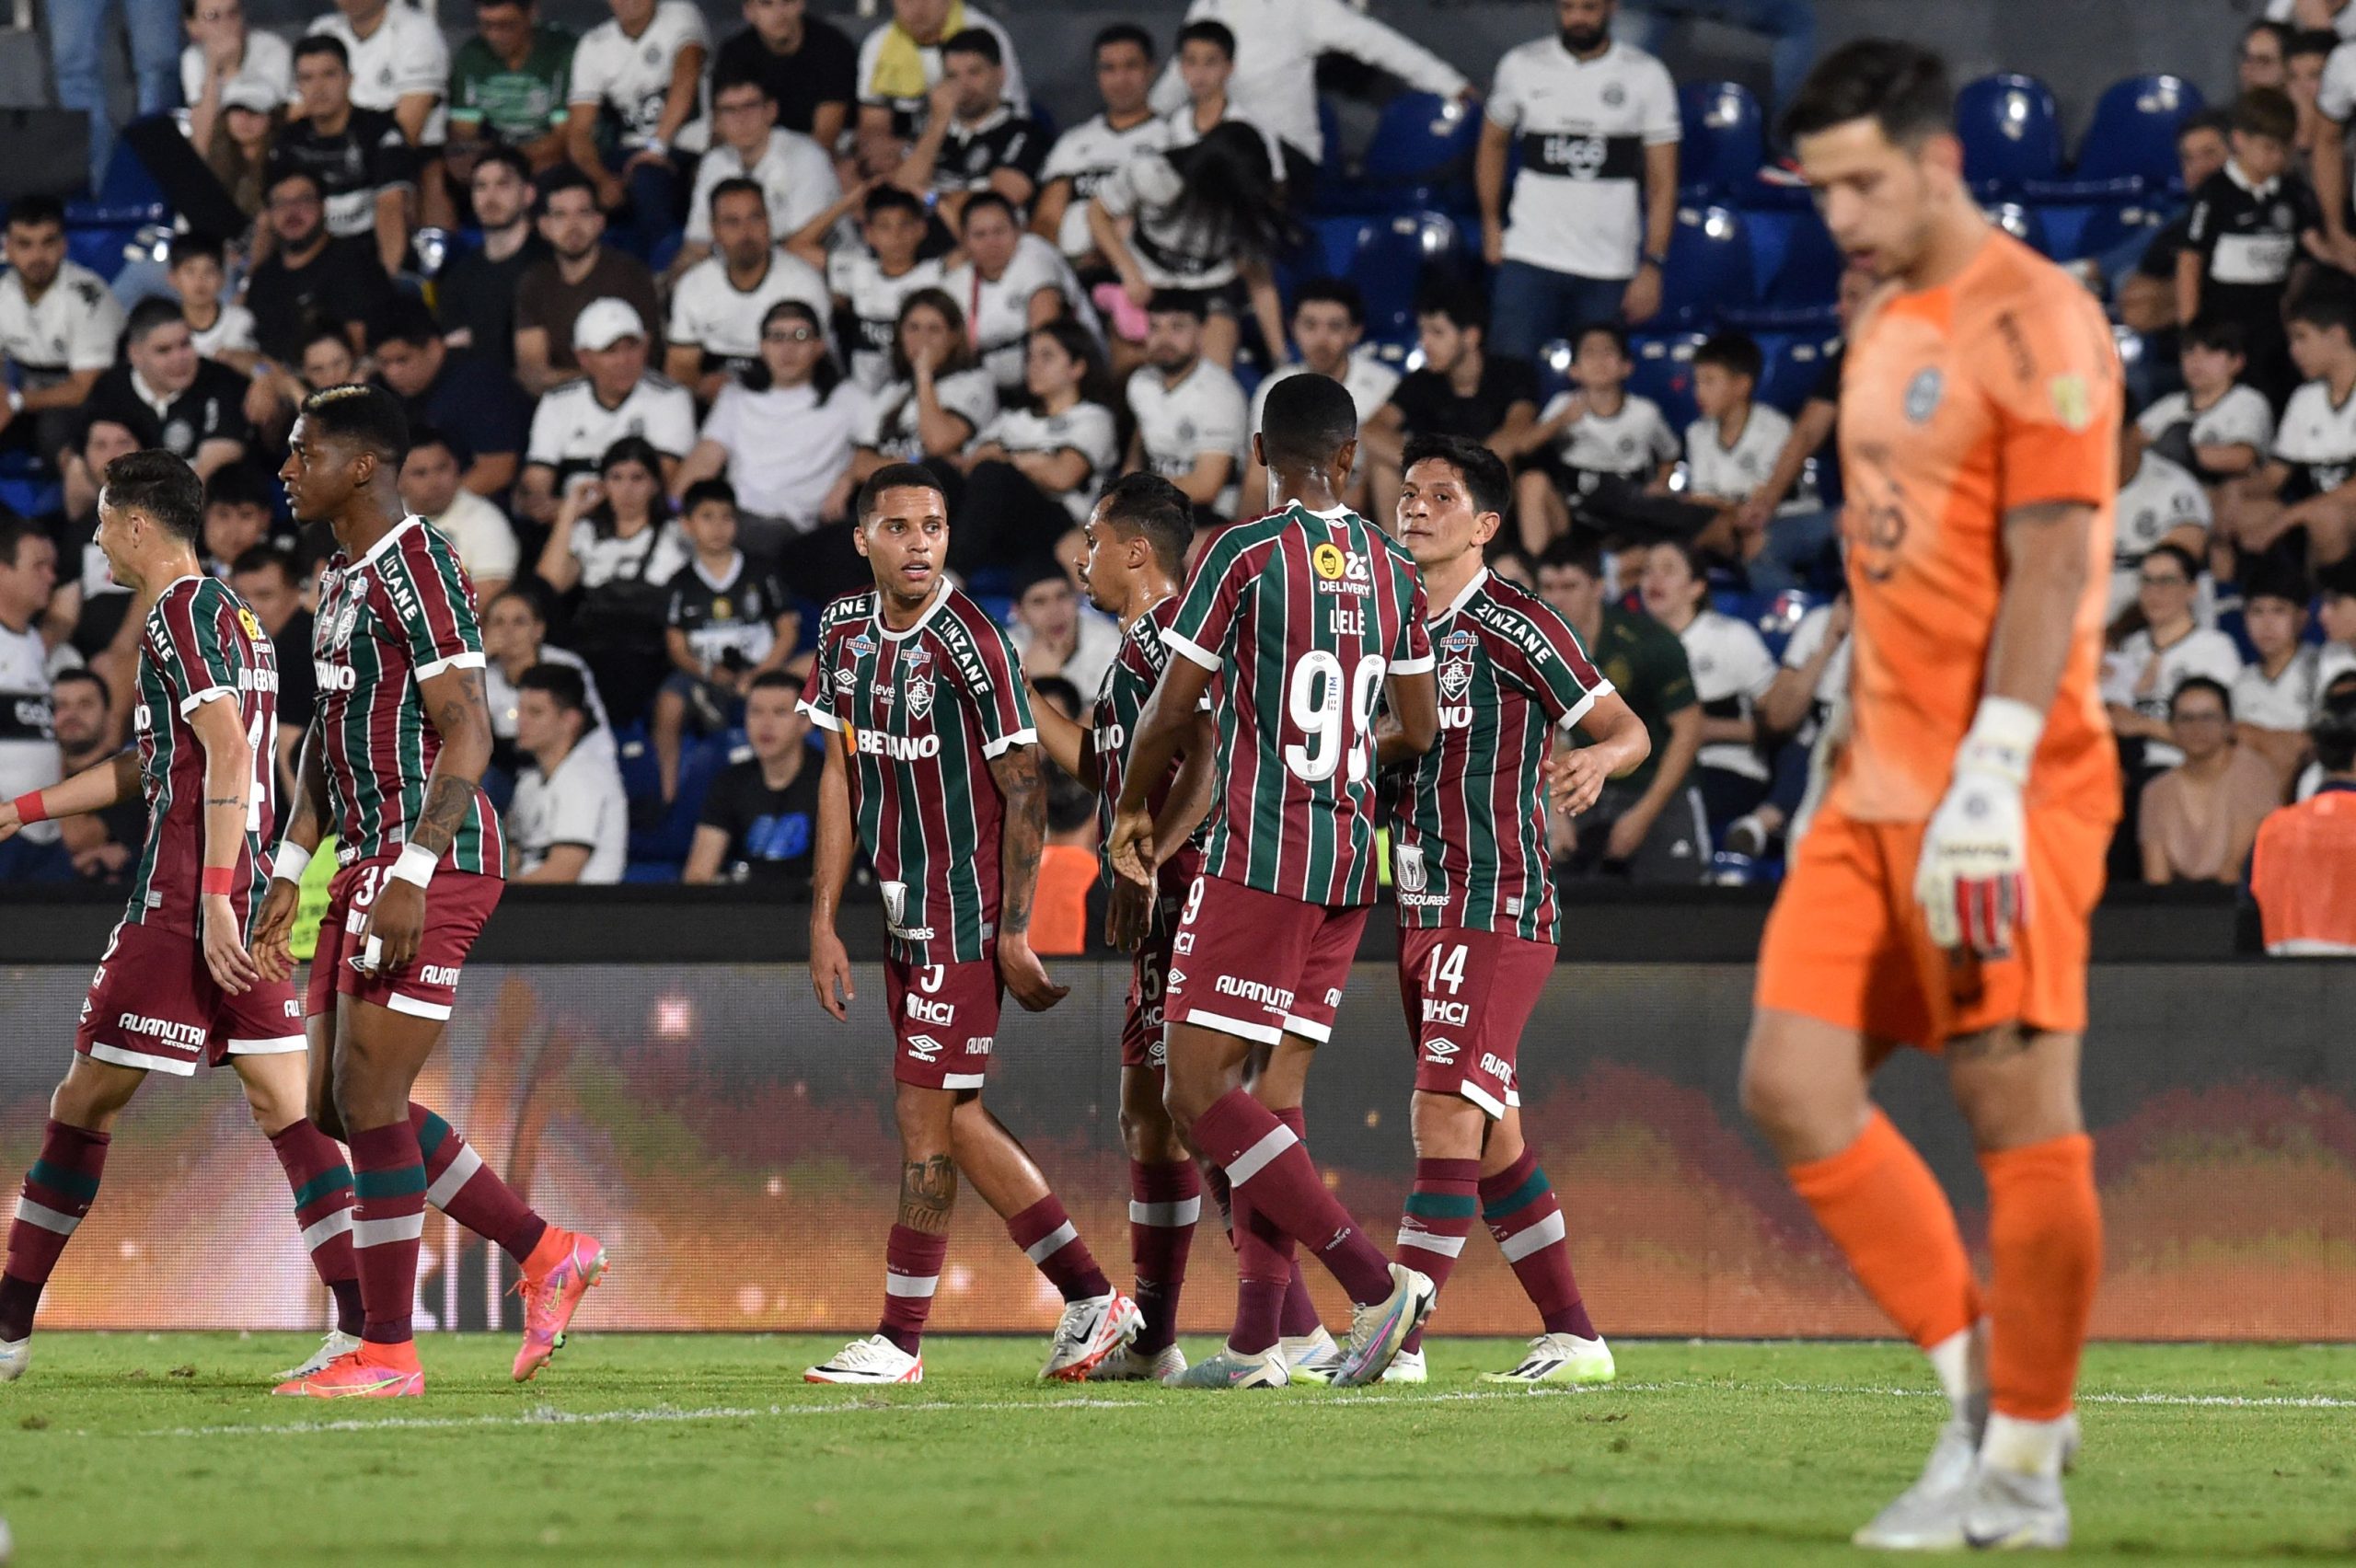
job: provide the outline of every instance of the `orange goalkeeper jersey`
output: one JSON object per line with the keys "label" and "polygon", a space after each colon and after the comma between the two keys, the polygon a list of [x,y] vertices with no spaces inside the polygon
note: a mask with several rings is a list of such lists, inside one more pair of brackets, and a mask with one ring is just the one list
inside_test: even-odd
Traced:
{"label": "orange goalkeeper jersey", "polygon": [[1840,451],[1848,499],[1842,521],[1854,615],[1854,726],[1833,801],[1852,818],[1871,823],[1926,821],[1946,791],[1954,756],[1978,707],[2005,571],[2001,522],[2009,510],[2037,502],[2082,502],[2096,508],[2084,541],[2088,564],[2072,647],[2028,780],[2029,806],[2110,819],[2119,809],[2114,744],[2096,688],[2113,538],[2122,375],[2112,337],[2100,307],[2075,280],[2005,234],[1994,232],[1958,276],[1937,288],[1879,295],[1860,317],[1845,363],[1840,409]]}

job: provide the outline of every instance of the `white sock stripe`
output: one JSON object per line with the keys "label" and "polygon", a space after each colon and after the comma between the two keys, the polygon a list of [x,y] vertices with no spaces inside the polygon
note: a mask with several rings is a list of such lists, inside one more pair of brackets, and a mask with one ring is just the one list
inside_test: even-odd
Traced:
{"label": "white sock stripe", "polygon": [[1035,1263],[1041,1263],[1078,1239],[1078,1232],[1074,1224],[1068,1219],[1049,1234],[1024,1249],[1027,1257]]}
{"label": "white sock stripe", "polygon": [[896,1297],[929,1298],[934,1296],[937,1290],[939,1275],[913,1276],[887,1271],[885,1288],[887,1296]]}
{"label": "white sock stripe", "polygon": [[377,1219],[354,1220],[352,1226],[353,1243],[357,1249],[415,1240],[422,1237],[424,1216],[421,1213]]}
{"label": "white sock stripe", "polygon": [[1421,1229],[1413,1229],[1403,1226],[1397,1236],[1397,1246],[1402,1249],[1413,1248],[1436,1254],[1454,1258],[1460,1256],[1468,1238],[1462,1236],[1446,1236]]}
{"label": "white sock stripe", "polygon": [[1280,1124],[1240,1155],[1225,1168],[1231,1186],[1239,1186],[1253,1178],[1269,1164],[1299,1142],[1289,1128]]}
{"label": "white sock stripe", "polygon": [[1129,1203],[1129,1217],[1132,1223],[1154,1228],[1181,1228],[1193,1227],[1199,1220],[1202,1200],[1197,1196],[1173,1202],[1147,1204],[1133,1200]]}
{"label": "white sock stripe", "polygon": [[1500,1241],[1500,1251],[1507,1262],[1514,1262],[1549,1245],[1565,1240],[1567,1228],[1561,1213],[1558,1209],[1541,1221]]}
{"label": "white sock stripe", "polygon": [[352,1208],[340,1209],[302,1230],[302,1240],[306,1251],[316,1251],[322,1244],[352,1230],[353,1223]]}
{"label": "white sock stripe", "polygon": [[479,1155],[470,1144],[462,1144],[458,1152],[444,1173],[429,1188],[426,1193],[427,1205],[444,1210],[484,1163]]}
{"label": "white sock stripe", "polygon": [[62,1236],[72,1236],[80,1222],[78,1217],[54,1210],[19,1194],[16,1216],[20,1221]]}

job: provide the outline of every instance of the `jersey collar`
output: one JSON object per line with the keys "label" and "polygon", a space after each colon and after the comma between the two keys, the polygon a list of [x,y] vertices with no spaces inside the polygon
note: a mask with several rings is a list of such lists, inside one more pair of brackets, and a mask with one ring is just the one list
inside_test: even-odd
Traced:
{"label": "jersey collar", "polygon": [[204,576],[201,573],[184,573],[170,581],[156,592],[154,603],[160,605],[180,584],[186,582],[202,583]]}
{"label": "jersey collar", "polygon": [[882,596],[879,589],[877,606],[873,616],[874,624],[879,634],[884,640],[895,642],[902,641],[921,632],[932,618],[946,604],[952,591],[952,586],[945,575],[941,577],[934,599],[907,630],[894,631],[886,626],[882,617]]}
{"label": "jersey collar", "polygon": [[746,559],[741,550],[735,550],[733,555],[729,574],[722,579],[716,580],[706,571],[700,557],[694,558],[692,564],[699,579],[716,594],[726,590],[741,574]]}
{"label": "jersey collar", "polygon": [[408,514],[394,529],[390,530],[352,564],[356,566],[368,566],[387,551],[404,533],[413,526],[422,525],[422,519],[415,514]]}
{"label": "jersey collar", "polygon": [[1484,564],[1449,604],[1438,614],[1427,617],[1427,625],[1435,625],[1453,617],[1478,594],[1484,588],[1491,576],[1490,571]]}
{"label": "jersey collar", "polygon": [[2252,182],[2235,160],[2229,158],[2224,167],[2224,171],[2229,180],[2242,190],[2256,199],[2263,200],[2274,194],[2281,185],[2281,179],[2279,176],[2261,183]]}
{"label": "jersey collar", "polygon": [[1305,503],[1294,502],[1304,514],[1318,518],[1330,524],[1339,523],[1352,514],[1347,504],[1338,504],[1332,509],[1322,511],[1307,507]]}

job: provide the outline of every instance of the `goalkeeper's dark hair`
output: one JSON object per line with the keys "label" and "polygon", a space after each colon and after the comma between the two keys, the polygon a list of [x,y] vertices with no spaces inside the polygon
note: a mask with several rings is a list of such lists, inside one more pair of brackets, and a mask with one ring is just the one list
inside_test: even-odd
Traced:
{"label": "goalkeeper's dark hair", "polygon": [[300,411],[312,428],[374,453],[386,467],[397,472],[409,449],[409,424],[399,401],[385,388],[361,384],[346,384],[316,391],[304,399]]}
{"label": "goalkeeper's dark hair", "polygon": [[1864,38],[1849,42],[1819,61],[1784,112],[1779,129],[1785,144],[1857,120],[1872,119],[1891,144],[1911,146],[1953,128],[1956,98],[1946,64],[1936,53],[1913,42],[1884,38]]}

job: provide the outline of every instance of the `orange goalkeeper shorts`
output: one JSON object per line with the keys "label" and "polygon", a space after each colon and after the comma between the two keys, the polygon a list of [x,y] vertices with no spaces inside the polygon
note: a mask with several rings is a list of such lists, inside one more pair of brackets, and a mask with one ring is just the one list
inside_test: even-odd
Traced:
{"label": "orange goalkeeper shorts", "polygon": [[2085,1028],[2091,912],[2102,893],[2111,826],[2085,815],[2050,809],[2028,813],[2027,919],[2015,932],[2011,955],[1998,960],[1958,959],[1933,944],[1913,892],[1925,823],[1857,823],[1830,806],[1818,813],[1800,845],[1762,936],[1755,1005],[1821,1020],[1871,1037],[1937,1050],[1949,1039],[2015,1020],[2039,1031],[2076,1032]]}

